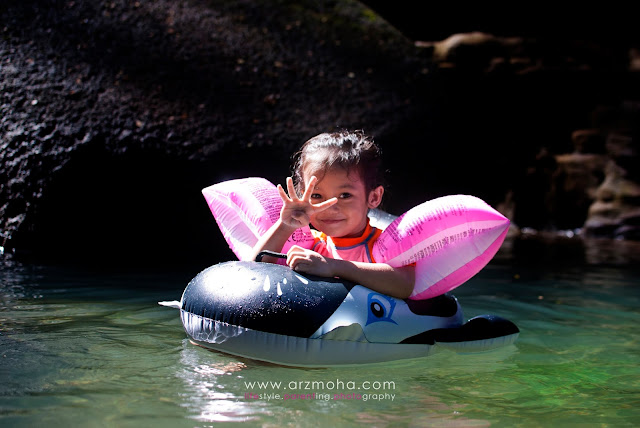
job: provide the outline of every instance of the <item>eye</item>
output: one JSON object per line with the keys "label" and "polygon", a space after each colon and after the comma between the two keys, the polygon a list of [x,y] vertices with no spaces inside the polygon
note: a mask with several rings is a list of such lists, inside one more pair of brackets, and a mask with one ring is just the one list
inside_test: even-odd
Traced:
{"label": "eye", "polygon": [[370,308],[373,315],[379,318],[385,317],[384,316],[385,310],[379,302],[373,302],[370,304]]}
{"label": "eye", "polygon": [[352,197],[352,194],[348,193],[345,192],[345,193],[340,194],[340,198],[343,199],[348,199]]}
{"label": "eye", "polygon": [[322,199],[322,196],[321,195],[317,193],[313,193],[312,195],[311,193],[311,199]]}
{"label": "eye", "polygon": [[376,293],[369,293],[367,300],[368,306],[369,308],[366,325],[378,322],[387,322],[397,324],[392,318],[396,302],[393,298]]}
{"label": "eye", "polygon": [[384,318],[387,316],[389,316],[393,309],[394,303],[391,299],[386,296],[375,294],[371,294],[368,299],[369,305],[372,315],[378,318]]}

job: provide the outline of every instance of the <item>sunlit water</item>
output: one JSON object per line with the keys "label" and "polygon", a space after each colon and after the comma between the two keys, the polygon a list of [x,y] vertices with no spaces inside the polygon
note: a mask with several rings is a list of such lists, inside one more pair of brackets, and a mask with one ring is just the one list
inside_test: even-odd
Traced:
{"label": "sunlit water", "polygon": [[[0,425],[4,427],[21,426],[76,427],[195,427],[217,425],[237,426],[240,421],[249,426],[390,426],[635,426],[640,420],[640,300],[638,271],[627,267],[570,266],[545,269],[504,262],[493,263],[455,292],[468,317],[491,312],[515,321],[522,333],[515,345],[482,354],[456,354],[446,350],[425,358],[362,366],[319,369],[289,368],[236,358],[194,346],[186,338],[176,309],[159,306],[158,301],[179,299],[188,280],[198,272],[171,274],[99,274],[59,268],[11,265],[0,268]],[[315,398],[291,400],[286,396],[315,394]]]}

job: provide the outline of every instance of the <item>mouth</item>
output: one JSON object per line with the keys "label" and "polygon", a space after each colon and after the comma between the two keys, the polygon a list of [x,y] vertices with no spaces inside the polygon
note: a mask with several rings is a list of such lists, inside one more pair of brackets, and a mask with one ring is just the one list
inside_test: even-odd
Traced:
{"label": "mouth", "polygon": [[341,219],[319,219],[320,222],[328,225],[337,224],[345,220]]}

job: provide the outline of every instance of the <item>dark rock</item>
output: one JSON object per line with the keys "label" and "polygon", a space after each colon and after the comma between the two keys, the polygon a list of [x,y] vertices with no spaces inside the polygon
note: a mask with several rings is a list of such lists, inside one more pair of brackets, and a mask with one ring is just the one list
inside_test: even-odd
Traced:
{"label": "dark rock", "polygon": [[572,154],[556,155],[557,168],[553,173],[553,184],[549,192],[550,204],[553,215],[553,223],[559,229],[569,230],[581,228],[586,221],[588,210],[595,197],[598,186],[604,181],[604,170],[607,160],[606,155],[592,154],[570,153]]}
{"label": "dark rock", "polygon": [[604,137],[599,129],[580,129],[573,132],[571,136],[574,148],[576,153],[585,154],[602,154],[606,153]]}
{"label": "dark rock", "polygon": [[[217,181],[251,175],[282,183],[289,171],[290,156],[301,143],[317,133],[343,128],[362,129],[382,145],[391,179],[385,208],[396,215],[425,200],[450,193],[472,193],[496,205],[511,191],[514,218],[519,226],[540,228],[579,227],[587,216],[589,203],[612,192],[625,208],[614,208],[618,226],[609,226],[610,215],[593,211],[609,235],[635,237],[625,216],[637,203],[633,192],[617,193],[604,187],[593,195],[595,185],[615,188],[636,182],[637,134],[624,127],[636,113],[632,107],[640,97],[631,52],[640,45],[628,34],[573,38],[529,27],[519,32],[514,20],[508,28],[484,15],[483,26],[461,25],[459,14],[428,18],[432,38],[409,38],[360,3],[351,1],[251,2],[158,0],[153,2],[68,0],[5,0],[0,7],[3,22],[0,28],[0,227],[5,247],[47,259],[115,264],[203,263],[232,257],[199,191]],[[597,155],[610,156],[625,173],[616,178],[599,169]],[[587,157],[555,158],[576,151]],[[433,49],[416,47],[415,40],[426,41]],[[573,134],[575,130],[593,130],[593,134]],[[630,104],[620,115],[620,102]]]}

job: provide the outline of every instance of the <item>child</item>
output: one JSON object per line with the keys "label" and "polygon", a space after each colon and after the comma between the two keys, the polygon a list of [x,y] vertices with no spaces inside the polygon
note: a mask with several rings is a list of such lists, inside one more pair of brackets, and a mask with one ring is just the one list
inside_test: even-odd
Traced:
{"label": "child", "polygon": [[[297,160],[294,167],[295,185],[292,177],[287,177],[287,192],[278,184],[278,190],[283,202],[279,220],[265,233],[254,247],[254,256],[263,250],[280,251],[287,240],[295,230],[310,224],[316,230],[312,230],[315,240],[312,250],[294,246],[287,252],[287,265],[296,271],[326,277],[340,277],[360,284],[378,292],[402,299],[407,298],[413,290],[415,274],[413,265],[396,268],[384,263],[375,263],[371,255],[371,247],[382,231],[370,226],[367,211],[379,206],[384,192],[381,177],[381,150],[361,132],[338,132],[321,134],[308,140],[297,154]],[[275,261],[266,256],[264,261]]]}

